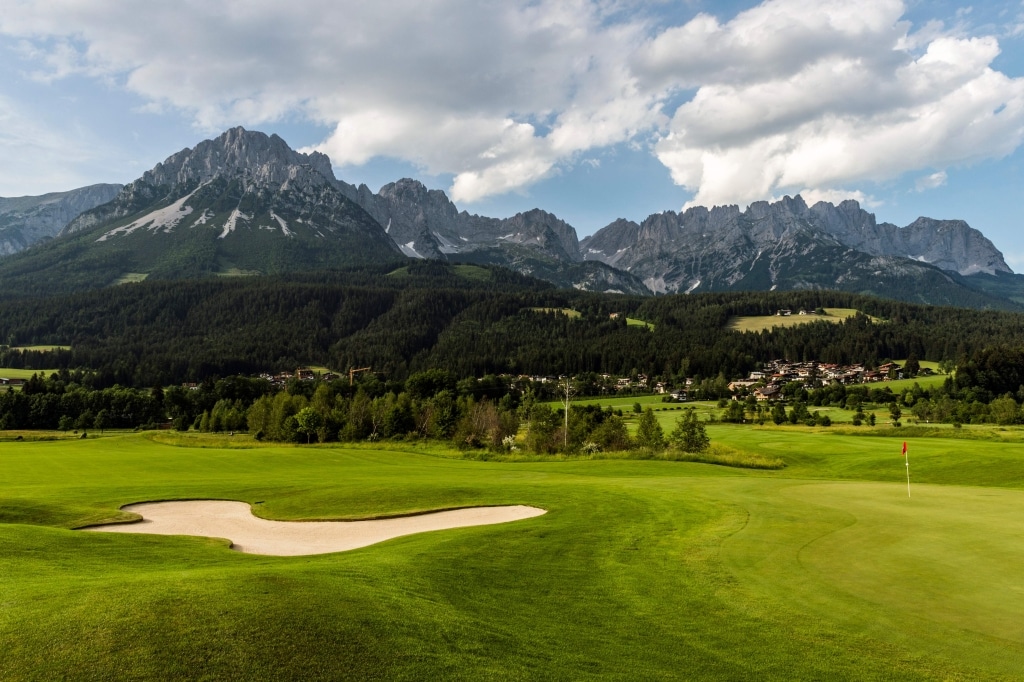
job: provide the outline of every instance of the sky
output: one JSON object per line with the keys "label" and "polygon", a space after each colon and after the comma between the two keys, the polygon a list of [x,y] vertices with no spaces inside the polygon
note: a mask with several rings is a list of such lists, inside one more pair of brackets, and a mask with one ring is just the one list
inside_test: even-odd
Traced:
{"label": "sky", "polygon": [[446,191],[460,209],[499,218],[539,206],[570,222],[583,237],[620,218],[641,221],[652,213],[698,205],[747,204],[800,193],[806,201],[856,199],[882,221],[904,226],[920,216],[965,220],[991,238],[1015,271],[1024,271],[1024,247],[1019,224],[1024,132],[1024,4],[1019,0],[970,4],[940,0],[769,0],[762,2],[687,0],[423,0],[178,0],[161,4],[108,0],[0,0],[0,197],[35,195],[102,182],[128,183],[170,155],[237,125],[279,135],[296,149],[328,153],[339,179],[376,189],[405,176]]}

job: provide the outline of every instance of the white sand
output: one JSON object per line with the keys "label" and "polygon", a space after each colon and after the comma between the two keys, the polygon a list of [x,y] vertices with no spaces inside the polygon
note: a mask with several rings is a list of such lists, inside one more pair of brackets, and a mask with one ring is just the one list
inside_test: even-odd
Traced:
{"label": "white sand", "polygon": [[503,523],[530,518],[544,514],[545,510],[527,506],[477,507],[388,519],[339,522],[286,522],[266,520],[254,517],[247,502],[201,500],[143,503],[126,506],[122,509],[143,516],[143,521],[95,526],[83,530],[103,532],[204,536],[230,539],[233,549],[247,553],[282,556],[310,555],[351,550],[405,535],[462,527]]}

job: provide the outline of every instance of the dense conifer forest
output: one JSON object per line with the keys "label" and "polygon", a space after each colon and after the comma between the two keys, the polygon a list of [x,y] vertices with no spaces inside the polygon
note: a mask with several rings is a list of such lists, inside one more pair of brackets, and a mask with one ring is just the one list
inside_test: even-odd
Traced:
{"label": "dense conifer forest", "polygon": [[[385,380],[402,381],[411,374],[436,367],[462,378],[491,374],[572,375],[589,372],[625,375],[638,371],[670,381],[682,377],[738,377],[773,358],[874,365],[887,359],[908,357],[957,363],[984,348],[1016,345],[1024,335],[1024,314],[931,307],[828,291],[729,293],[643,298],[565,290],[502,269],[420,262],[397,270],[367,269],[277,277],[127,284],[68,296],[0,301],[0,365],[8,367],[93,370],[95,387],[168,385],[217,377],[285,371],[312,364],[345,372],[349,367],[370,367]],[[772,314],[776,309],[824,307],[854,308],[881,321],[860,315],[840,324],[821,322],[757,333],[730,332],[726,326],[732,316]],[[68,346],[67,350],[21,351],[16,347],[44,344]],[[627,324],[627,317],[645,321],[648,327]]]}

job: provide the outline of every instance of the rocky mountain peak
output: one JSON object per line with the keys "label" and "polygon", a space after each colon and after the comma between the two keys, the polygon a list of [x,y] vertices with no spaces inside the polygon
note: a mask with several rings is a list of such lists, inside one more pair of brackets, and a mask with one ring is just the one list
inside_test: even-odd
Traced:
{"label": "rocky mountain peak", "polygon": [[181,150],[166,159],[125,187],[106,210],[86,212],[67,225],[61,233],[69,234],[88,229],[97,224],[125,217],[155,202],[180,200],[184,192],[191,192],[218,179],[230,182],[238,181],[243,194],[293,190],[301,192],[336,190],[336,182],[328,156],[318,152],[307,154],[294,151],[280,136],[234,127],[215,138],[200,142],[193,148]]}
{"label": "rocky mountain peak", "polygon": [[899,230],[908,256],[937,266],[945,270],[953,270],[962,275],[1012,273],[1003,256],[989,239],[962,220],[938,220],[920,217],[911,224]]}
{"label": "rocky mountain peak", "polygon": [[335,181],[329,158],[320,152],[305,154],[293,150],[278,136],[237,127],[226,131],[216,138],[201,142],[192,149],[185,149],[173,155],[144,174],[140,180],[154,186],[159,186],[206,182],[218,175],[226,173],[247,175],[255,184],[282,185],[307,173],[318,183]]}

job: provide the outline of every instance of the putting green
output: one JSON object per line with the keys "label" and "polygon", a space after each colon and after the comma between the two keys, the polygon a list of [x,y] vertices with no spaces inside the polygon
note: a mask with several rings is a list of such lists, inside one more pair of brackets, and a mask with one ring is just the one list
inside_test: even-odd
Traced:
{"label": "putting green", "polygon": [[732,485],[726,495],[744,506],[749,515],[746,525],[722,544],[725,563],[750,592],[758,595],[753,603],[767,602],[869,637],[955,660],[971,659],[980,646],[1003,642],[1001,654],[986,661],[987,669],[1013,676],[1024,666],[1020,644],[1024,643],[1024,579],[1024,491],[912,484],[909,499],[905,485],[890,483],[780,483],[779,487]]}

